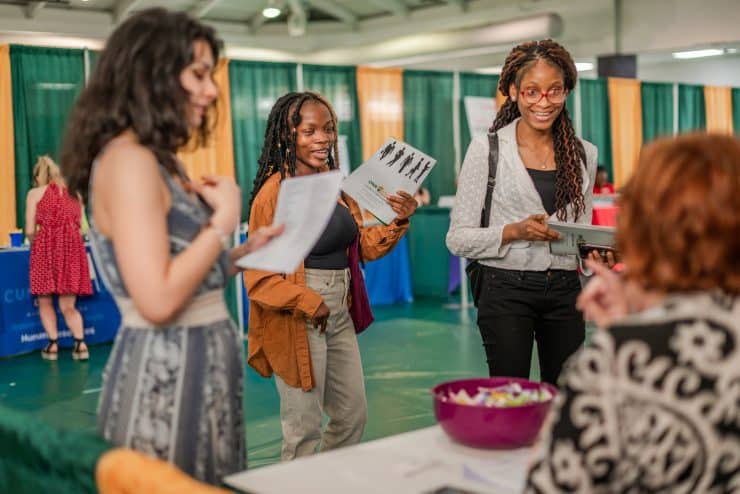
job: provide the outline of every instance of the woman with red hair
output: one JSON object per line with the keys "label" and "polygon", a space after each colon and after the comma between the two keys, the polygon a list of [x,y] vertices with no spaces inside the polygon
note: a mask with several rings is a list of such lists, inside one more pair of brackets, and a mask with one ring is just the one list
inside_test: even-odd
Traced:
{"label": "woman with red hair", "polygon": [[728,492],[740,487],[740,246],[740,142],[732,137],[696,134],[658,141],[646,147],[622,196],[618,228],[618,246],[627,269],[619,276],[599,264],[590,264],[596,275],[579,297],[578,307],[604,331],[597,331],[590,346],[581,352],[562,373],[561,390],[542,433],[536,457],[529,473],[527,492]]}

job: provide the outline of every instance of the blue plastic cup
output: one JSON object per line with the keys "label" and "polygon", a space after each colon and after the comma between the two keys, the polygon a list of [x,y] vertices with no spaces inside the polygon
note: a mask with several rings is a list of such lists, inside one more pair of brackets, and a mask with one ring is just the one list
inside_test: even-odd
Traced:
{"label": "blue plastic cup", "polygon": [[23,240],[24,236],[22,232],[12,232],[8,235],[10,235],[10,243],[11,247],[21,247],[23,244]]}

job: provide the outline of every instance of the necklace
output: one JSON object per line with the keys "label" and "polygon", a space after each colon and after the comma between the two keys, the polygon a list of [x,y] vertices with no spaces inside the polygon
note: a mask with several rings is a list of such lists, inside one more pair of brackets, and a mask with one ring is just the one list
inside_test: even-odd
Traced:
{"label": "necklace", "polygon": [[[547,162],[549,158],[550,154],[550,150],[548,148],[544,158],[538,163],[536,167],[540,169],[545,170],[547,169]],[[525,149],[531,154],[529,155],[533,155],[533,154],[530,148],[526,148],[522,146],[520,146],[521,149]]]}

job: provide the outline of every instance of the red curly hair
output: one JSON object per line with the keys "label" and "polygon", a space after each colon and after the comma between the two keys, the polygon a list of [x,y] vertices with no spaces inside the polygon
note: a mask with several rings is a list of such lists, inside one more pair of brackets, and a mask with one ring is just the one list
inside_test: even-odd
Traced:
{"label": "red curly hair", "polygon": [[684,292],[719,289],[729,294],[740,294],[740,140],[729,136],[706,134],[690,134],[673,139],[658,140],[645,147],[641,154],[634,174],[624,189],[620,201],[621,208],[618,220],[618,246],[627,267],[626,276],[646,288],[667,292]]}

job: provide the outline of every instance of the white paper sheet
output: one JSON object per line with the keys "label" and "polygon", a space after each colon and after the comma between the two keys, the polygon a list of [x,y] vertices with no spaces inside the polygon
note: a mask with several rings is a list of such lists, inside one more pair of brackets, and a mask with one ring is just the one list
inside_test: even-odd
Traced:
{"label": "white paper sheet", "polygon": [[343,177],[339,170],[286,179],[281,183],[273,224],[285,224],[285,231],[266,246],[237,260],[236,264],[241,267],[283,273],[293,273],[309,253],[325,229],[336,206]]}
{"label": "white paper sheet", "polygon": [[389,224],[397,215],[386,201],[387,196],[396,194],[400,189],[414,195],[436,163],[436,160],[407,144],[391,137],[364,163],[349,176],[342,185],[342,190],[352,197],[362,207],[370,212],[384,224]]}

